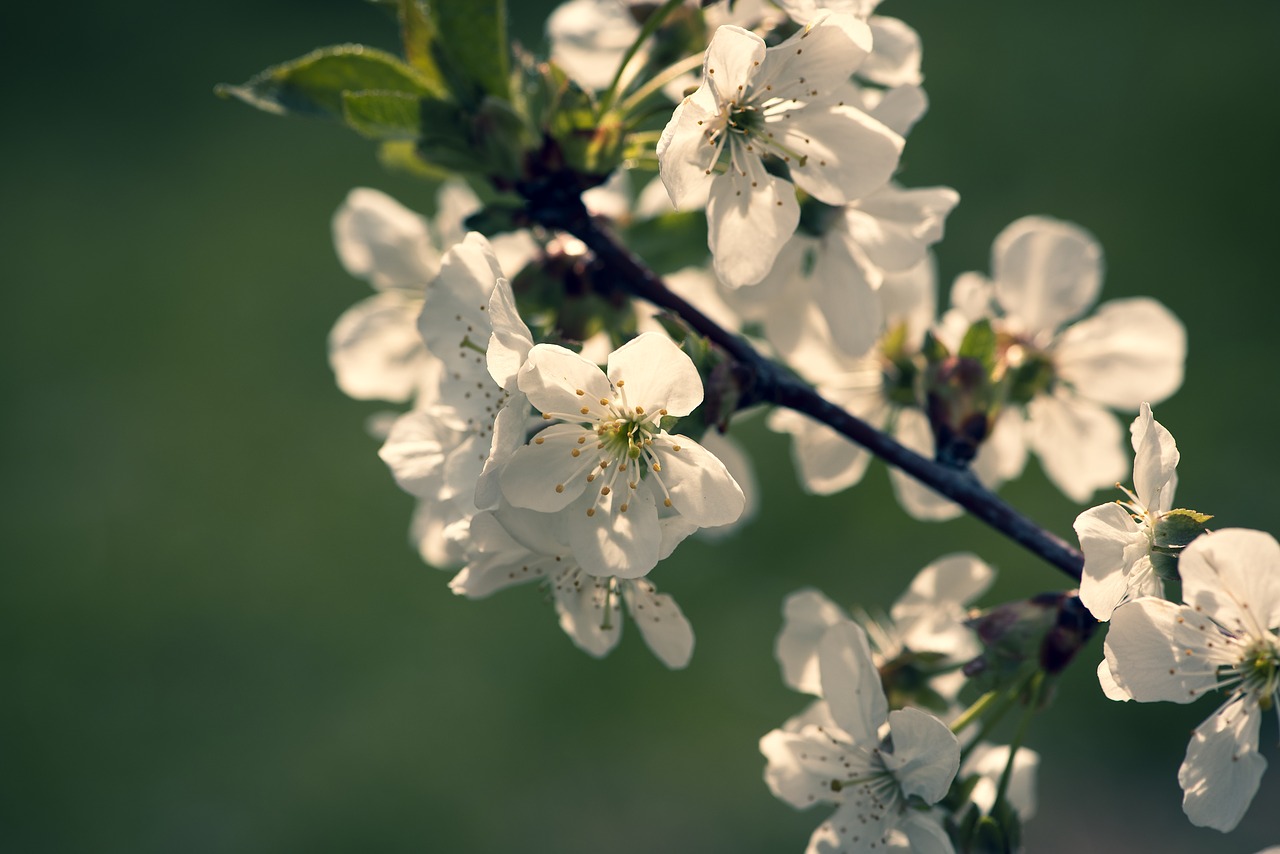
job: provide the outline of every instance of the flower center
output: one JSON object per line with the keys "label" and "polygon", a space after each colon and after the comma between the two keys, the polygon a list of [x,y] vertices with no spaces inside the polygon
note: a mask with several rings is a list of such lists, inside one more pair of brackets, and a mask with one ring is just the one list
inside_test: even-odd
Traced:
{"label": "flower center", "polygon": [[1280,651],[1273,638],[1262,638],[1257,640],[1245,650],[1245,654],[1236,669],[1242,680],[1242,690],[1255,697],[1261,709],[1268,710],[1274,705],[1280,692]]}

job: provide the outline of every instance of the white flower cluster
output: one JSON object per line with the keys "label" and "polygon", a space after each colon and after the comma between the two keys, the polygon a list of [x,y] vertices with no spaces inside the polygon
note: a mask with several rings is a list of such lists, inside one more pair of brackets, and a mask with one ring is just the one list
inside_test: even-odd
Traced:
{"label": "white flower cluster", "polygon": [[[1280,719],[1280,546],[1270,534],[1246,529],[1226,529],[1200,534],[1182,549],[1162,542],[1162,527],[1190,517],[1198,525],[1208,517],[1172,508],[1179,454],[1173,438],[1145,404],[1131,429],[1135,458],[1129,500],[1091,508],[1078,516],[1075,526],[1086,561],[1079,596],[1099,621],[1111,621],[1098,674],[1104,692],[1112,699],[1188,703],[1216,690],[1227,696],[1212,715],[1194,731],[1177,778],[1184,792],[1183,809],[1194,824],[1229,832],[1239,823],[1256,793],[1267,762],[1258,752],[1262,712],[1275,709]],[[1179,602],[1170,602],[1153,558],[1176,554],[1181,591]]]}
{"label": "white flower cluster", "polygon": [[[504,270],[519,270],[537,251],[527,236],[506,240],[504,263],[483,236],[449,232],[447,223],[466,207],[464,191],[450,187],[442,198],[438,238],[426,223],[384,195],[368,190],[354,191],[335,217],[335,241],[346,267],[382,291],[342,316],[331,338],[331,358],[340,387],[354,396],[415,403],[392,423],[380,454],[401,486],[419,500],[413,535],[425,560],[438,567],[462,567],[450,586],[458,594],[477,599],[509,585],[538,580],[551,590],[562,627],[580,647],[595,655],[605,655],[621,636],[618,614],[624,602],[651,648],[670,667],[684,667],[692,653],[693,633],[676,604],[643,577],[697,528],[724,526],[740,518],[746,497],[723,463],[696,441],[665,428],[703,402],[702,382],[691,360],[665,334],[645,332],[609,355],[607,373],[590,360],[561,346],[537,343],[521,318]],[[441,254],[437,248],[454,236],[459,240]]]}
{"label": "white flower cluster", "polygon": [[[1035,813],[1034,778],[1039,756],[1023,748],[1010,760],[1011,749],[972,741],[965,747],[942,719],[957,719],[956,696],[964,680],[957,668],[981,652],[981,644],[965,623],[968,603],[982,594],[994,580],[994,570],[973,555],[960,554],[943,557],[920,572],[883,621],[862,615],[856,620],[817,590],[799,590],[784,602],[784,625],[775,644],[784,682],[796,690],[819,697],[808,708],[762,738],[759,746],[768,763],[764,778],[775,795],[800,810],[821,803],[836,804],[836,811],[813,833],[807,852],[867,852],[889,848],[948,853],[955,850],[943,823],[948,811],[931,807],[947,795],[956,779],[970,781],[968,800],[986,814],[996,802],[999,778],[1010,770],[1006,799],[1023,821]],[[906,680],[914,693],[946,707],[927,710],[889,700],[897,695],[895,675],[914,669]],[[912,661],[924,653],[928,671]]]}

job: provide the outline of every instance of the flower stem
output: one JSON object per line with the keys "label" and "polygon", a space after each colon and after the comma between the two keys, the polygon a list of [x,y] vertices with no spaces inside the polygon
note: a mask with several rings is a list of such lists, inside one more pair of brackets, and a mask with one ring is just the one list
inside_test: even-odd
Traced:
{"label": "flower stem", "polygon": [[624,55],[607,90],[602,95],[597,112],[597,117],[604,115],[614,103],[621,87],[624,73],[645,41],[652,35],[671,12],[682,5],[685,0],[667,0],[664,4],[649,15],[637,36]]}
{"label": "flower stem", "polygon": [[995,701],[999,696],[999,692],[995,689],[984,694],[950,724],[952,732],[958,734],[986,711]]}

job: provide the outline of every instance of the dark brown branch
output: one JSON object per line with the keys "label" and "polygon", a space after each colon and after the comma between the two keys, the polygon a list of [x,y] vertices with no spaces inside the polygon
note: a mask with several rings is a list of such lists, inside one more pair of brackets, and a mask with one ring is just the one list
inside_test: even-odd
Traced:
{"label": "dark brown branch", "polygon": [[831,427],[847,438],[956,503],[981,520],[1078,581],[1082,573],[1084,555],[1013,508],[980,483],[969,470],[950,467],[924,457],[826,399],[789,372],[760,354],[747,340],[723,328],[671,290],[641,260],[619,243],[612,233],[588,215],[575,193],[546,193],[547,187],[524,187],[531,217],[540,224],[569,232],[583,242],[632,294],[680,316],[689,326],[731,356],[740,367],[745,378],[742,405],[767,402],[795,410]]}

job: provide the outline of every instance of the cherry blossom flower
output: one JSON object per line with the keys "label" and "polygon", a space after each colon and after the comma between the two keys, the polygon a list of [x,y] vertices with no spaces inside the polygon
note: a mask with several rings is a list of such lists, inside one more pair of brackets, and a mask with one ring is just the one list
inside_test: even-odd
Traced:
{"label": "cherry blossom flower", "polygon": [[913,807],[935,803],[945,796],[959,768],[960,746],[954,734],[937,718],[913,708],[890,711],[864,630],[852,621],[840,621],[826,630],[818,644],[818,675],[825,702],[762,737],[759,747],[768,761],[764,777],[774,795],[801,810],[819,802],[836,804],[836,811],[813,832],[808,853],[872,851],[905,840],[916,852],[951,852],[953,848],[937,817]]}
{"label": "cherry blossom flower", "polygon": [[562,347],[542,343],[533,348],[517,379],[519,387],[550,424],[510,458],[500,477],[503,496],[513,505],[550,513],[567,512],[567,540],[582,569],[590,574],[634,579],[648,573],[661,557],[660,517],[676,516],[691,529],[729,524],[741,515],[745,500],[741,489],[720,461],[689,437],[667,433],[662,419],[686,416],[703,401],[702,382],[691,360],[668,337],[646,332],[609,355],[607,375],[593,363]]}
{"label": "cherry blossom flower", "polygon": [[[705,55],[703,84],[677,107],[657,146],[662,179],[676,208],[696,207],[706,200],[709,244],[718,276],[731,287],[757,283],[768,273],[779,250],[794,231],[800,218],[795,185],[827,204],[843,205],[884,185],[896,167],[903,142],[897,134],[840,98],[842,87],[872,48],[868,25],[848,15],[826,15],[775,47],[767,48],[761,37],[734,25],[718,28]],[[788,166],[790,179],[776,177],[764,167],[766,155]]]}
{"label": "cherry blossom flower", "polygon": [[440,386],[433,402],[404,414],[395,421],[380,452],[401,487],[421,500],[412,530],[425,560],[435,566],[456,565],[464,556],[464,540],[470,519],[478,510],[493,507],[498,497],[497,473],[504,461],[523,441],[528,404],[514,384],[514,374],[534,342],[515,309],[509,286],[486,239],[473,232],[444,255],[439,273],[427,289],[418,324],[422,340],[441,363]]}
{"label": "cherry blossom flower", "polygon": [[[942,557],[922,569],[889,611],[890,620],[864,626],[871,636],[874,657],[878,666],[901,655],[905,651],[943,653],[950,662],[960,664],[980,654],[983,647],[974,632],[965,625],[969,604],[983,594],[995,580],[994,570],[973,554],[961,553]],[[784,683],[798,691],[820,697],[818,645],[828,628],[851,618],[843,609],[817,590],[803,589],[790,594],[784,602],[784,624],[775,644],[775,654],[781,666]],[[948,687],[958,690],[959,684]]]}
{"label": "cherry blossom flower", "polygon": [[[336,212],[331,226],[338,257],[349,274],[367,281],[377,292],[351,307],[338,320],[329,336],[329,357],[339,389],[353,398],[386,400],[397,403],[416,400],[422,407],[434,402],[443,369],[436,355],[427,350],[416,326],[427,284],[438,274],[443,252],[463,239],[462,221],[481,206],[478,199],[463,183],[446,182],[437,195],[437,216],[430,222],[377,189],[354,188]],[[492,245],[500,264],[510,275],[520,270],[536,249],[526,233],[499,236]]]}
{"label": "cherry blossom flower", "polygon": [[992,280],[972,272],[957,279],[952,294],[953,310],[944,321],[958,339],[970,322],[991,316],[1011,371],[1017,372],[1010,410],[1020,413],[1025,444],[1038,455],[1047,475],[1069,498],[1083,503],[1100,487],[1115,483],[1127,466],[1120,425],[1107,408],[1137,409],[1142,402],[1159,403],[1178,389],[1182,381],[1186,344],[1184,326],[1165,306],[1150,298],[1118,299],[1104,304],[1089,318],[1073,323],[1096,300],[1102,280],[1102,251],[1095,238],[1077,226],[1044,217],[1026,217],[1011,224],[998,235],[992,249]]}
{"label": "cherry blossom flower", "polygon": [[1130,431],[1135,454],[1133,476],[1136,493],[1127,490],[1129,502],[1113,502],[1081,512],[1074,524],[1086,560],[1080,586],[1080,598],[1096,619],[1107,622],[1115,608],[1128,599],[1161,594],[1162,585],[1152,565],[1151,554],[1158,522],[1172,508],[1179,454],[1172,434],[1155,420],[1149,404],[1143,403],[1139,416],[1134,420]]}
{"label": "cherry blossom flower", "polygon": [[1183,809],[1194,824],[1229,832],[1239,823],[1255,795],[1267,762],[1257,751],[1262,712],[1280,709],[1280,546],[1270,534],[1244,529],[1225,529],[1193,539],[1178,558],[1184,605],[1152,597],[1131,600],[1113,611],[1105,645],[1106,660],[1114,680],[1129,696],[1140,702],[1163,701],[1187,703],[1218,688],[1228,695],[1216,711],[1194,731],[1177,778],[1184,792]]}
{"label": "cherry blossom flower", "polygon": [[[595,657],[604,657],[617,645],[622,632],[621,611],[623,603],[652,652],[671,669],[685,668],[692,654],[694,639],[689,622],[669,595],[659,593],[648,579],[623,579],[584,573],[567,544],[565,518],[502,504],[497,510],[481,512],[470,521],[468,563],[449,584],[453,592],[475,600],[511,586],[535,581],[546,587],[553,598],[561,627],[577,646]],[[663,555],[668,554],[689,530],[675,519],[663,524]]]}

